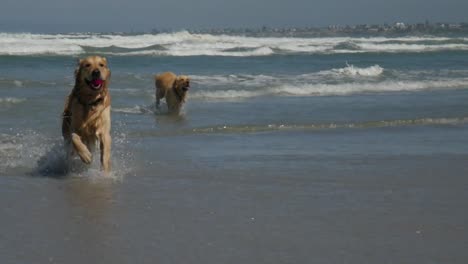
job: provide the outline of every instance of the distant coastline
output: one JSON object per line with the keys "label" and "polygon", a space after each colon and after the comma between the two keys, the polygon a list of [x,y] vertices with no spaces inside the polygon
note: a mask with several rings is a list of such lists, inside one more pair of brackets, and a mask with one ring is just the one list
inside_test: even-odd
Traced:
{"label": "distant coastline", "polygon": [[[427,21],[423,23],[412,23],[396,22],[392,24],[370,24],[348,25],[331,25],[324,27],[271,27],[265,26],[258,28],[229,28],[207,29],[187,29],[188,32],[198,34],[214,34],[241,35],[264,36],[319,37],[357,36],[355,35],[370,36],[389,36],[412,35],[468,35],[468,22],[454,23],[430,23]],[[154,34],[163,33],[168,33],[176,31],[172,29],[158,29],[156,28],[150,31]]]}
{"label": "distant coastline", "polygon": [[22,30],[8,27],[6,24],[0,22],[0,33],[22,33],[45,34],[79,34],[83,33],[90,34],[105,34],[128,35],[171,33],[185,31],[194,34],[229,35],[237,35],[257,37],[345,37],[349,36],[356,37],[360,36],[365,37],[386,36],[390,37],[407,36],[422,36],[426,35],[439,36],[449,36],[453,37],[462,36],[468,36],[468,22],[442,22],[432,23],[427,21],[418,23],[409,23],[401,22],[378,24],[358,24],[354,25],[340,24],[336,24],[325,26],[273,27],[269,26],[255,27],[233,27],[211,28],[161,28],[155,27],[149,30],[111,31],[81,31],[71,30],[67,31],[59,30]]}

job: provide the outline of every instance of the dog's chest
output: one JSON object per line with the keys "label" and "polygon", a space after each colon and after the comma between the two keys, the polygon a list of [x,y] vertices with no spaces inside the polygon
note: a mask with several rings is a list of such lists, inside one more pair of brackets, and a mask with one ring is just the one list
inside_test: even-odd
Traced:
{"label": "dog's chest", "polygon": [[90,137],[97,136],[101,133],[101,129],[104,124],[102,107],[91,108],[87,108],[83,107],[79,113],[73,116],[73,122],[72,120],[74,130],[82,136]]}

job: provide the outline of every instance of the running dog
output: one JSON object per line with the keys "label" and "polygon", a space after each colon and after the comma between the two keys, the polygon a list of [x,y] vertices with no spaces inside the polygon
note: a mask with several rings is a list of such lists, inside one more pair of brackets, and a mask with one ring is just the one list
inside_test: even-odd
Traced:
{"label": "running dog", "polygon": [[102,167],[105,173],[110,173],[111,138],[110,134],[111,124],[111,118],[110,114],[111,104],[111,98],[108,89],[111,73],[108,67],[106,58],[95,56],[91,56],[80,60],[78,67],[75,71],[75,86],[65,101],[65,105],[62,118],[62,133],[65,143],[67,155],[76,153],[84,163],[89,164],[92,162],[92,154],[98,141],[100,146],[100,159]]}

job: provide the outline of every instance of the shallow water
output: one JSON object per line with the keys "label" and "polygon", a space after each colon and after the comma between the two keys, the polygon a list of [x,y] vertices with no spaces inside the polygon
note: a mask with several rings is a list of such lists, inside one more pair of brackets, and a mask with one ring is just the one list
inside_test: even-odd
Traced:
{"label": "shallow water", "polygon": [[[0,263],[312,263],[466,263],[466,254],[468,213],[461,209],[467,207],[468,107],[468,59],[466,38],[406,37],[402,38],[292,39],[199,36],[184,32],[157,36],[81,35],[0,35],[0,227]],[[91,52],[107,55],[112,72],[112,175],[103,177],[96,161],[88,168],[77,159],[65,162],[59,121],[64,99],[72,87],[76,59]],[[152,74],[167,70],[191,75],[193,83],[182,117],[173,117],[154,109],[154,86]]]}

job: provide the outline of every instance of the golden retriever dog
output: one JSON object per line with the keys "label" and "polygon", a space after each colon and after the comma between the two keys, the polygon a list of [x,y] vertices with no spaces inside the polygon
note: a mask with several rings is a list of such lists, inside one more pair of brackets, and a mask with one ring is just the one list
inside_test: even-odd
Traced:
{"label": "golden retriever dog", "polygon": [[184,75],[177,76],[171,72],[165,72],[155,76],[156,96],[156,107],[159,109],[161,99],[165,97],[168,108],[169,113],[175,114],[179,114],[183,104],[186,100],[188,91],[190,87],[190,78]]}
{"label": "golden retriever dog", "polygon": [[95,144],[99,141],[100,147],[100,159],[103,171],[109,173],[110,167],[111,135],[110,137],[111,121],[110,111],[111,99],[108,89],[111,73],[107,65],[107,59],[97,56],[91,56],[80,60],[78,67],[75,71],[75,85],[65,102],[62,120],[62,133],[67,150],[67,156],[76,152],[84,163],[89,164],[92,162],[92,154],[95,148]]}

